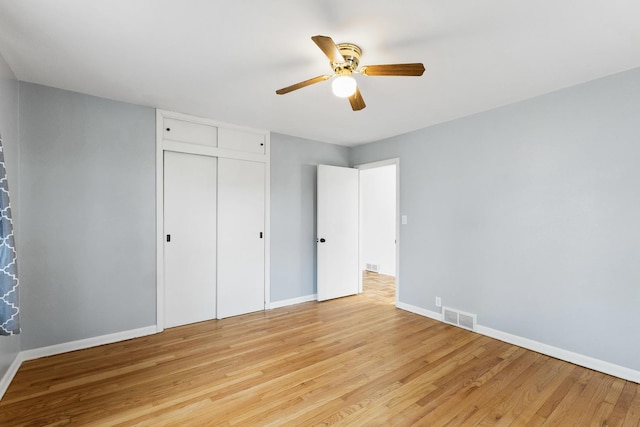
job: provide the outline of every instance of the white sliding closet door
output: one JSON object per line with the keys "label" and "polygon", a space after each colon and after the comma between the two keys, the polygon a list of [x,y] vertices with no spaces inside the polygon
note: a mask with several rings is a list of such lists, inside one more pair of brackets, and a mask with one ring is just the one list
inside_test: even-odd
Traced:
{"label": "white sliding closet door", "polygon": [[265,241],[264,237],[265,223],[265,163],[225,158],[218,158],[218,319],[256,311],[263,310],[265,305],[264,285],[265,263]]}
{"label": "white sliding closet door", "polygon": [[165,303],[165,328],[212,319],[216,318],[216,211],[217,159],[213,157],[165,151],[164,156],[164,251]]}

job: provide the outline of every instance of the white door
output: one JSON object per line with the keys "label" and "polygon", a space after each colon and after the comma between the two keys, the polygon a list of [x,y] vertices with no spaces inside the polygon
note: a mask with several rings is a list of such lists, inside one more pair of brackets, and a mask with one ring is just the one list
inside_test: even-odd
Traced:
{"label": "white door", "polygon": [[172,152],[164,152],[164,232],[165,328],[212,319],[216,318],[216,195],[217,159],[212,157]]}
{"label": "white door", "polygon": [[319,165],[317,181],[317,297],[318,301],[341,297],[358,293],[359,287],[359,238],[358,234],[359,206],[359,171],[355,169],[324,165]]}
{"label": "white door", "polygon": [[263,310],[265,305],[264,283],[265,261],[264,229],[265,225],[265,163],[223,158],[219,158],[218,164],[218,319],[256,311]]}

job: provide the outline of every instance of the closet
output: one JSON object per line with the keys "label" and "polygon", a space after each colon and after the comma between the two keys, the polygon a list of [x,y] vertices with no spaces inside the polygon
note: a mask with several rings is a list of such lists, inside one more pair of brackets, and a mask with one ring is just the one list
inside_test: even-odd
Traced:
{"label": "closet", "polygon": [[269,289],[268,274],[269,132],[241,127],[173,112],[157,110],[157,167],[158,299],[157,320],[158,330],[201,321],[238,315],[267,309]]}

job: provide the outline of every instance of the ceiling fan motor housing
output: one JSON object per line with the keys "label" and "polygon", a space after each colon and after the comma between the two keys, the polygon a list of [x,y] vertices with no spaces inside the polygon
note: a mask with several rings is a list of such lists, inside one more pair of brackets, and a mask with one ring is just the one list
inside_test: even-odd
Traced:
{"label": "ceiling fan motor housing", "polygon": [[331,63],[332,67],[335,73],[339,75],[349,75],[353,73],[358,67],[362,51],[360,47],[354,44],[348,43],[342,43],[336,45],[344,59],[344,62],[340,63]]}

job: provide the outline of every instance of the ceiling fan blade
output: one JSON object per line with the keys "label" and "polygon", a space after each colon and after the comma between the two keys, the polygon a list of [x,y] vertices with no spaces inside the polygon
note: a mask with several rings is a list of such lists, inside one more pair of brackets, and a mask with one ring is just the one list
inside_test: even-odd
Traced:
{"label": "ceiling fan blade", "polygon": [[288,93],[305,87],[314,84],[324,81],[332,77],[331,75],[321,75],[295,84],[278,90],[275,92],[280,95]]}
{"label": "ceiling fan blade", "polygon": [[364,109],[366,106],[358,87],[356,87],[356,91],[353,95],[349,97],[349,101],[351,105],[353,111],[358,111]]}
{"label": "ceiling fan blade", "polygon": [[330,37],[326,36],[318,35],[311,38],[330,60],[331,62],[336,63],[340,63],[345,62],[345,60],[334,42]]}
{"label": "ceiling fan blade", "polygon": [[423,63],[408,63],[406,64],[392,64],[378,65],[362,66],[359,72],[364,75],[371,76],[421,76],[425,70]]}

